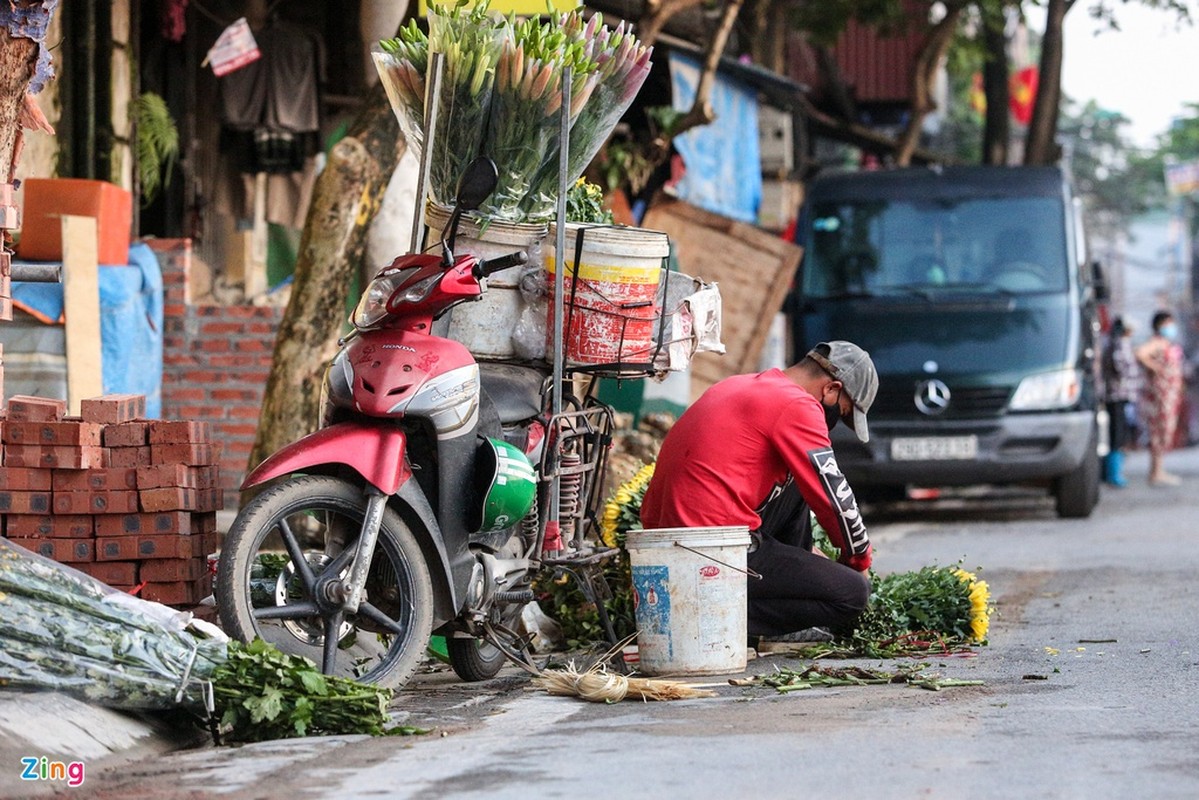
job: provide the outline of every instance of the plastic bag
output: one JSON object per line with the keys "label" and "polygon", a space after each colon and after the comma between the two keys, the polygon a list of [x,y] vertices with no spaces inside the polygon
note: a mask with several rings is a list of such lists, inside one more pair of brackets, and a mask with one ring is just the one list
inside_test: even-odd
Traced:
{"label": "plastic bag", "polygon": [[218,634],[210,639],[191,633],[191,614],[139,599],[116,590],[86,575],[0,538],[0,685],[19,689],[60,691],[103,706],[132,710],[173,708],[182,705],[204,710],[213,706],[208,678],[225,656],[227,638],[209,625],[205,631]]}
{"label": "plastic bag", "polygon": [[708,284],[698,279],[679,273],[672,272],[664,276],[660,284],[659,303],[663,309],[663,324],[657,335],[658,350],[652,365],[657,372],[682,371],[688,368],[695,353],[710,352],[725,353],[725,348],[721,341],[721,301],[718,286],[714,283]]}
{"label": "plastic bag", "polygon": [[523,272],[519,284],[524,306],[512,335],[513,348],[517,357],[521,359],[538,362],[547,360],[547,339],[549,291],[548,274],[544,269],[544,258],[542,255],[536,266],[527,266]]}

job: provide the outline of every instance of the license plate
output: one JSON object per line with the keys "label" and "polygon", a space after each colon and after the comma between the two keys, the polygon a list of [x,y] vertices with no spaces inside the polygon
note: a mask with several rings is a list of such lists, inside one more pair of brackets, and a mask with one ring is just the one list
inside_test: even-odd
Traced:
{"label": "license plate", "polygon": [[967,460],[976,458],[978,450],[978,441],[975,435],[968,436],[901,438],[894,439],[891,444],[891,459],[897,461],[950,460]]}

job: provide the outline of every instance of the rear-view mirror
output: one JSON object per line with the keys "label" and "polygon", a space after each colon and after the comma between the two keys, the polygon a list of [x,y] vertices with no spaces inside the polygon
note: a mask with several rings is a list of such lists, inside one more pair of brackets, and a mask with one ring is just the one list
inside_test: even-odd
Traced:
{"label": "rear-view mirror", "polygon": [[480,156],[472,161],[466,169],[460,181],[456,203],[458,207],[464,210],[474,210],[480,207],[494,189],[498,181],[498,171],[494,162],[486,156]]}

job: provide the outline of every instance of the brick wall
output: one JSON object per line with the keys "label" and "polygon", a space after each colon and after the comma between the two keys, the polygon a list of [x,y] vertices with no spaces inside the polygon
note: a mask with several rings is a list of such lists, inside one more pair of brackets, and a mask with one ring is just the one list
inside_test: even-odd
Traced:
{"label": "brick wall", "polygon": [[244,305],[200,305],[192,302],[191,243],[188,239],[146,240],[158,257],[164,280],[164,340],[162,402],[163,419],[205,420],[211,424],[213,441],[220,445],[221,485],[226,509],[236,509],[238,489],[245,475],[270,366],[277,329],[283,313],[281,307]]}

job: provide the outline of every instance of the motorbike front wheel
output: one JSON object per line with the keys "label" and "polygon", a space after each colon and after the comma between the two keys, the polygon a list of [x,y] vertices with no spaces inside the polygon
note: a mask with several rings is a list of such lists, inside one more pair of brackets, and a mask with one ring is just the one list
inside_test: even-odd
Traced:
{"label": "motorbike front wheel", "polygon": [[397,689],[408,680],[422,659],[431,634],[433,597],[429,573],[416,538],[394,510],[386,509],[358,613],[345,614],[338,599],[339,582],[348,577],[367,504],[361,487],[326,475],[294,477],[260,494],[240,511],[221,548],[215,594],[224,631],[245,642],[259,637],[290,654],[310,658],[324,673]]}

